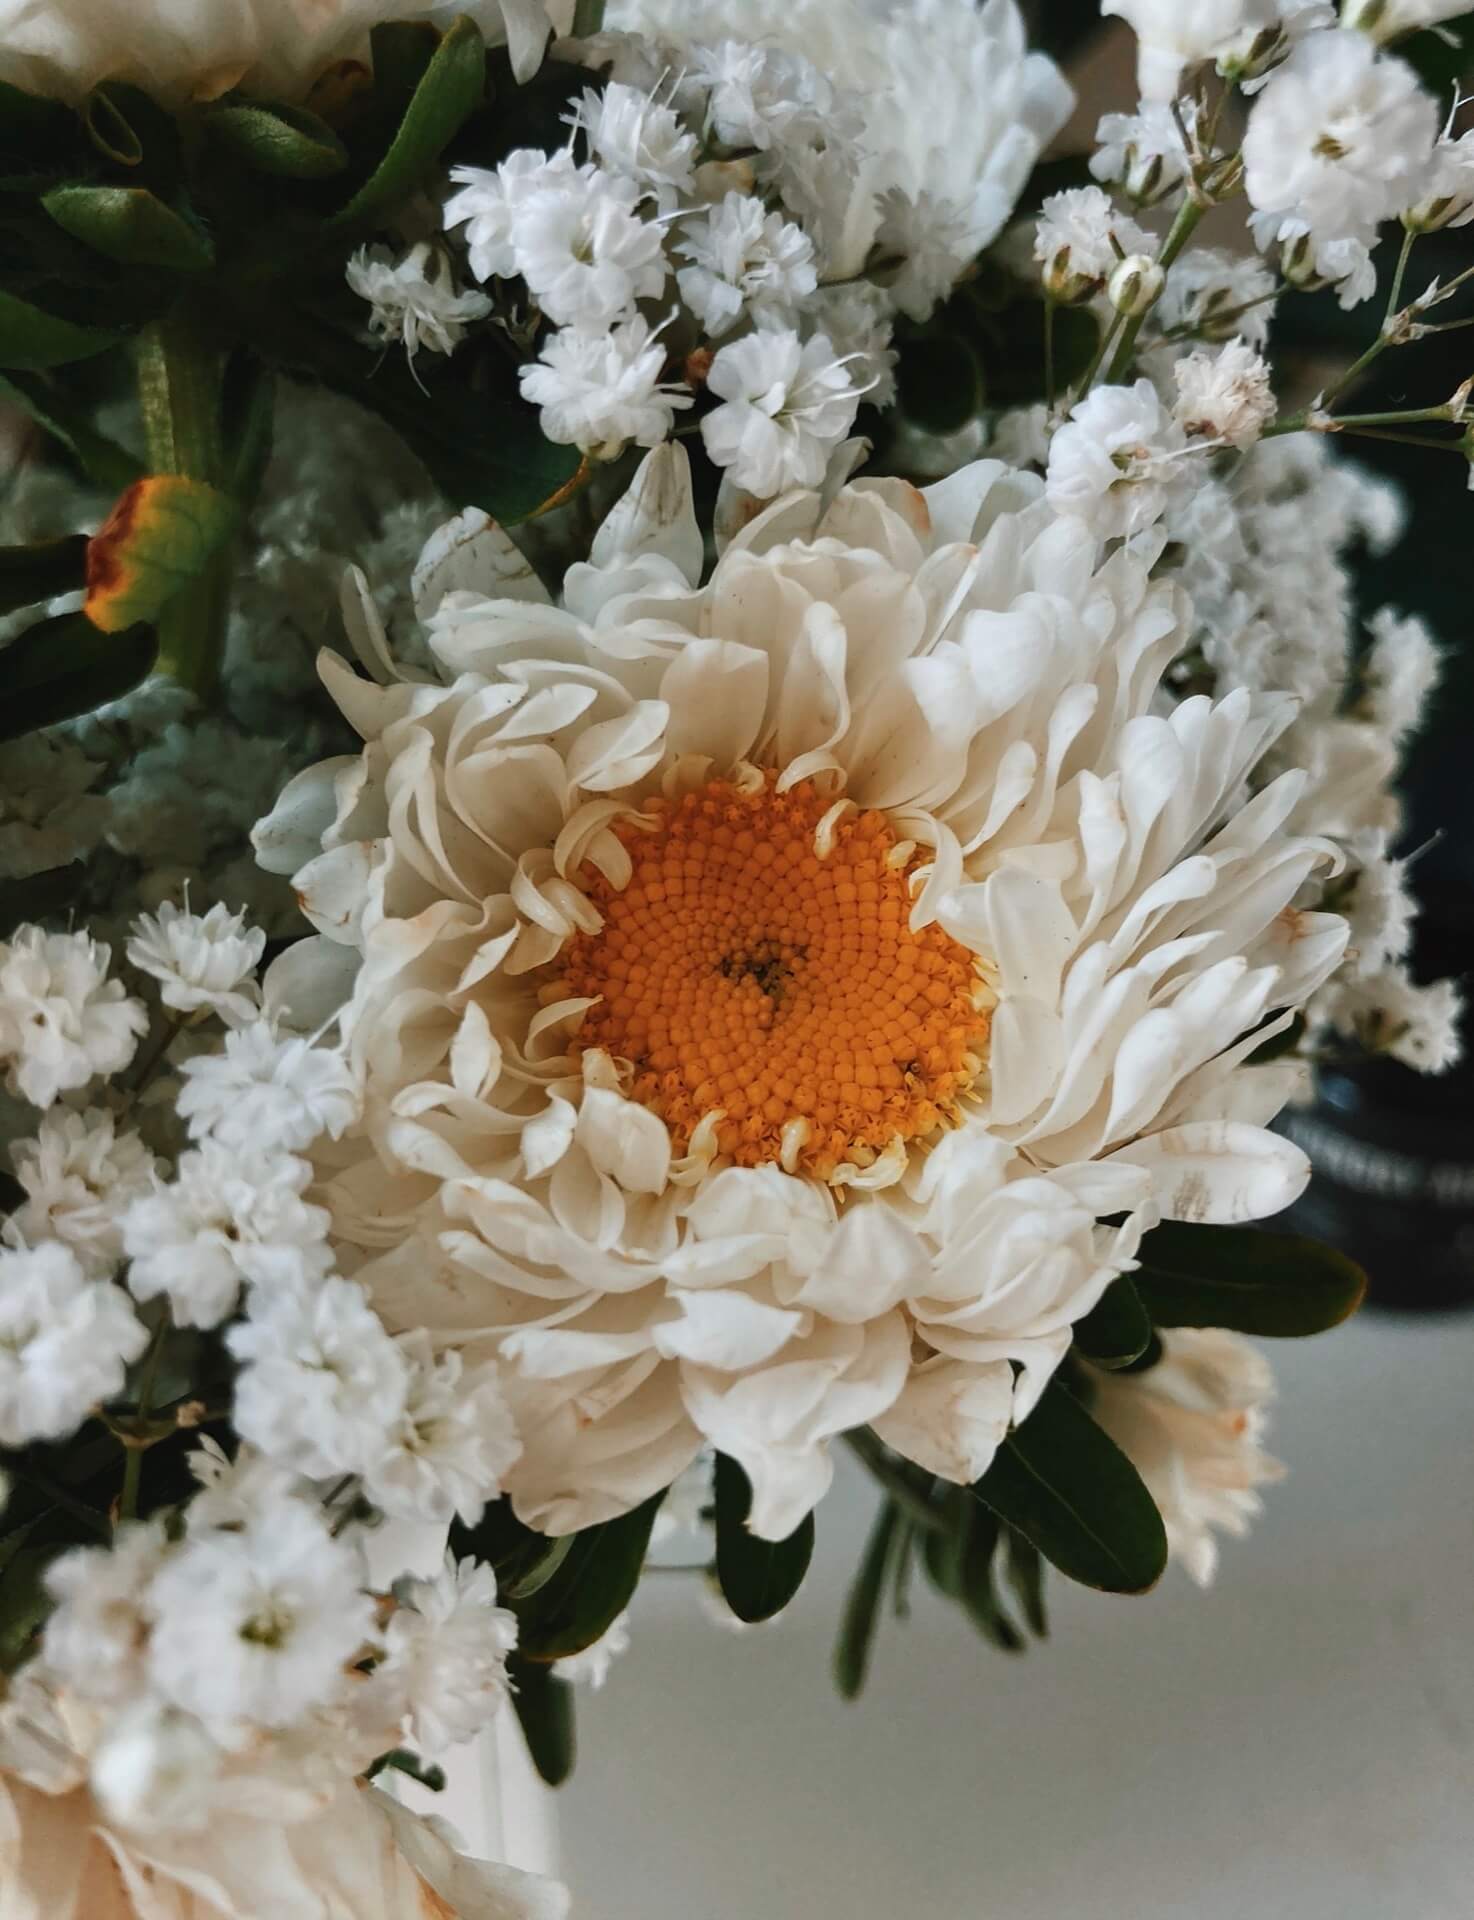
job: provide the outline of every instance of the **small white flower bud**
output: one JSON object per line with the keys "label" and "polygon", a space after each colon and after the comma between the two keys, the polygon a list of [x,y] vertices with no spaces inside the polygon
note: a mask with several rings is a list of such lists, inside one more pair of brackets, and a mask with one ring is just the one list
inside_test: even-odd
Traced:
{"label": "small white flower bud", "polygon": [[1156,261],[1143,254],[1127,255],[1117,266],[1108,281],[1108,296],[1115,310],[1129,318],[1138,317],[1146,313],[1159,299],[1165,284],[1165,273]]}

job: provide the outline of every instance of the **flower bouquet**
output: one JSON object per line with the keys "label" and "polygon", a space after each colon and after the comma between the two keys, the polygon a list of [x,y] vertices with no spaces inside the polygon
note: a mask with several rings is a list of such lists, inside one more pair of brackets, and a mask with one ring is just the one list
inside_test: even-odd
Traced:
{"label": "flower bouquet", "polygon": [[[1436,90],[1463,57],[1439,0],[1111,1],[1139,36],[1141,100],[1079,152],[1057,141],[1075,97],[1010,0],[577,0],[146,0],[0,4],[0,610],[0,1053],[10,1157],[0,1262],[0,1911],[24,1920],[563,1914],[560,1887],[469,1855],[401,1789],[444,1785],[444,1755],[512,1712],[547,1782],[573,1764],[573,1684],[607,1665],[651,1553],[688,1567],[726,1618],[772,1620],[799,1592],[839,1450],[879,1494],[836,1643],[837,1685],[858,1695],[881,1618],[916,1570],[1002,1648],[1045,1635],[1045,1570],[1112,1593],[1144,1593],[1175,1559],[1203,1583],[1280,1468],[1262,1447],[1272,1379],[1257,1338],[1318,1334],[1354,1311],[1364,1280],[1344,1253],[1271,1227],[1310,1172],[1275,1120],[1333,1048],[1371,1048],[1436,1073],[1458,1054],[1458,993],[1409,973],[1413,912],[1394,785],[1438,661],[1418,620],[1353,603],[1350,557],[1399,536],[1400,498],[1333,442],[1395,436],[1470,458],[1469,383],[1390,412],[1358,407],[1358,383],[1384,354],[1458,326],[1473,266],[1423,276],[1419,242],[1474,220],[1474,142]],[[1274,353],[1276,307],[1330,289],[1365,325],[1359,358],[1314,368]]]}

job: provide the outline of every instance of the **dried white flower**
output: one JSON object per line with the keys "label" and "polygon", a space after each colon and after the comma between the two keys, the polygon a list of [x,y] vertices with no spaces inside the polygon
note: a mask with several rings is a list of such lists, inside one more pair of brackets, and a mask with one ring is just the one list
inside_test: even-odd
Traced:
{"label": "dried white flower", "polygon": [[595,330],[629,317],[638,299],[659,296],[668,275],[661,227],[639,216],[640,190],[636,183],[590,164],[529,186],[513,213],[513,241],[518,269],[544,313],[554,322]]}
{"label": "dried white flower", "polygon": [[44,1110],[62,1093],[79,1090],[97,1076],[117,1074],[128,1065],[149,1022],[144,1006],[107,975],[112,951],[83,932],[54,934],[28,924],[0,945],[0,1055],[9,1089]]}
{"label": "dried white flower", "polygon": [[445,1526],[454,1516],[471,1526],[479,1520],[485,1504],[499,1493],[503,1478],[522,1452],[521,1442],[494,1364],[468,1369],[461,1355],[453,1350],[437,1356],[426,1333],[420,1331],[400,1336],[398,1345],[409,1370],[397,1415],[387,1427],[383,1449],[364,1468],[365,1491],[371,1500],[391,1515]]}
{"label": "dried white flower", "polygon": [[1416,730],[1440,675],[1440,651],[1424,622],[1415,616],[1402,616],[1389,608],[1382,608],[1368,622],[1373,640],[1364,670],[1365,690],[1360,704],[1367,717],[1392,740],[1401,744]]}
{"label": "dried white flower", "polygon": [[267,942],[264,931],[247,926],[244,916],[216,903],[202,916],[165,901],[155,915],[141,915],[126,950],[130,964],[160,982],[163,1005],[186,1014],[210,1010],[231,1026],[241,1026],[258,1018],[261,994],[253,977]]}
{"label": "dried white flower", "polygon": [[566,150],[550,156],[536,149],[518,149],[493,170],[458,165],[451,170],[451,181],[461,189],[445,203],[442,222],[448,232],[464,226],[471,270],[478,281],[515,276],[519,269],[514,233],[516,212],[531,192],[577,177],[577,165]]}
{"label": "dried white flower", "polygon": [[[1089,162],[1091,175],[1105,185],[1116,186],[1137,203],[1152,204],[1183,183],[1189,171],[1189,156],[1182,129],[1170,104],[1147,100],[1134,114],[1110,113],[1102,117],[1096,132],[1096,149]],[[1195,106],[1189,101],[1184,110],[1184,123],[1190,130],[1196,119]]]}
{"label": "dried white flower", "polygon": [[1131,387],[1100,386],[1072,410],[1069,421],[1056,433],[1050,447],[1046,481],[1048,500],[1056,513],[1081,518],[1098,538],[1129,537],[1158,522],[1169,503],[1183,441],[1181,431],[1164,409],[1152,383],[1144,378]]}
{"label": "dried white flower", "polygon": [[176,1322],[203,1327],[217,1326],[234,1311],[242,1286],[253,1282],[276,1288],[309,1284],[329,1271],[333,1260],[325,1239],[328,1215],[300,1198],[312,1172],[306,1163],[285,1155],[253,1154],[211,1140],[181,1157],[174,1180],[133,1201],[122,1220],[124,1242],[131,1261],[127,1284],[140,1301],[167,1294]]}
{"label": "dried white flower", "polygon": [[1174,416],[1186,435],[1243,448],[1252,444],[1274,418],[1276,407],[1267,361],[1240,339],[1225,344],[1217,353],[1197,351],[1176,362],[1172,370],[1178,393]]}
{"label": "dried white flower", "polygon": [[1155,256],[1156,248],[1151,236],[1128,216],[1119,211],[1100,187],[1067,189],[1045,199],[1035,231],[1034,255],[1043,268],[1046,290],[1057,299],[1074,302],[1100,290],[1116,266],[1122,253]]}
{"label": "dried white flower", "polygon": [[149,1338],[124,1292],[110,1281],[89,1279],[71,1250],[53,1240],[29,1250],[0,1250],[0,1445],[22,1448],[34,1441],[65,1438],[79,1426],[95,1405],[116,1396],[123,1388],[126,1367],[141,1356]]}
{"label": "dried white flower", "polygon": [[493,302],[478,290],[457,288],[449,260],[442,248],[422,242],[398,259],[387,246],[361,247],[350,259],[345,270],[349,287],[370,305],[369,333],[384,341],[399,340],[411,360],[421,346],[448,356],[464,337],[467,326],[489,315]]}
{"label": "dried white flower", "polygon": [[324,1135],[337,1139],[358,1113],[358,1099],[350,1068],[340,1052],[297,1036],[278,1037],[269,1019],[260,1018],[227,1034],[221,1051],[204,1054],[186,1062],[176,1108],[195,1138],[250,1153],[299,1152]]}
{"label": "dried white flower", "polygon": [[677,272],[681,296],[713,339],[731,330],[744,315],[783,317],[816,289],[817,279],[813,244],[803,230],[753,196],[728,193],[720,202],[684,221],[676,253],[691,263]]}
{"label": "dried white flower", "polygon": [[150,1190],[157,1161],[135,1132],[118,1130],[113,1114],[93,1107],[81,1112],[58,1107],[45,1116],[34,1138],[15,1142],[10,1149],[16,1177],[26,1197],[7,1222],[6,1237],[11,1243],[31,1247],[42,1241],[59,1241],[73,1252],[90,1279],[111,1277],[123,1256],[122,1216],[133,1199]]}
{"label": "dried white flower", "polygon": [[861,397],[828,338],[821,333],[802,343],[792,330],[763,328],[719,349],[708,375],[709,388],[723,403],[702,420],[702,438],[714,464],[729,469],[734,483],[760,498],[770,498],[792,486],[816,486],[822,479],[829,455],[851,430]]}
{"label": "dried white flower", "polygon": [[640,315],[606,332],[587,332],[570,327],[557,330],[544,342],[537,362],[519,371],[523,396],[542,408],[541,430],[556,444],[571,444],[601,459],[613,458],[630,442],[647,448],[659,445],[671,431],[675,413],[694,404],[690,390],[662,379],[667,357],[659,336]]}
{"label": "dried white flower", "polygon": [[654,192],[663,206],[692,188],[698,142],[670,106],[651,97],[649,93],[614,80],[600,92],[586,90],[565,119],[584,135],[595,159],[612,173],[625,175]]}
{"label": "dried white flower", "polygon": [[408,1579],[396,1585],[395,1594],[400,1603],[383,1632],[387,1655],[382,1671],[385,1680],[400,1687],[407,1700],[415,1738],[432,1752],[455,1746],[475,1737],[491,1721],[507,1699],[506,1659],[517,1643],[517,1618],[498,1604],[496,1575],[489,1565],[455,1561],[450,1555],[434,1579]]}

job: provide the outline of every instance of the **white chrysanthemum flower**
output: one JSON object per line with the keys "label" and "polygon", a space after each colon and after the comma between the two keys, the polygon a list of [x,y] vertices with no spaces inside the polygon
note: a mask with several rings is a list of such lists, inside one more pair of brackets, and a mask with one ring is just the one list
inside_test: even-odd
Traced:
{"label": "white chrysanthemum flower", "polygon": [[1267,344],[1279,282],[1259,258],[1208,248],[1187,249],[1171,267],[1162,296],[1148,323],[1154,330],[1166,333],[1181,330],[1208,341],[1225,341],[1236,336],[1261,351]]}
{"label": "white chrysanthemum flower", "polygon": [[561,328],[545,339],[537,362],[523,367],[519,374],[522,395],[542,409],[540,425],[547,438],[558,444],[573,445],[599,458],[613,458],[630,443],[649,448],[659,445],[671,432],[675,413],[693,405],[693,395],[679,384],[662,380],[668,356],[658,333],[643,316],[637,316],[607,331],[586,332],[574,327]]}
{"label": "white chrysanthemum flower", "polygon": [[[862,271],[880,225],[880,197],[893,189],[953,211],[964,259],[974,258],[1001,233],[1038,158],[1066,119],[1074,102],[1069,87],[1050,59],[1029,51],[1023,17],[1012,0],[898,0],[887,5],[833,6],[826,0],[746,0],[738,14],[723,0],[614,0],[609,24],[653,33],[672,45],[675,64],[711,88],[713,129],[729,147],[777,150],[779,176],[790,189],[807,180],[823,204],[814,208],[824,239],[828,275],[845,279]],[[824,166],[824,146],[850,118],[839,138],[838,166]]]}
{"label": "white chrysanthemum flower", "polygon": [[1102,288],[1124,254],[1156,255],[1155,242],[1138,223],[1120,211],[1100,187],[1066,189],[1045,199],[1035,231],[1034,256],[1043,268],[1046,287],[1058,297],[1074,300]]}
{"label": "white chrysanthemum flower", "polygon": [[1131,387],[1099,386],[1072,410],[1069,421],[1056,433],[1050,445],[1046,483],[1049,501],[1057,514],[1080,517],[1098,538],[1129,537],[1154,525],[1162,517],[1172,496],[1184,444],[1182,432],[1163,406],[1152,382],[1142,378]]}
{"label": "white chrysanthemum flower", "polygon": [[173,1181],[135,1199],[122,1218],[124,1244],[131,1261],[127,1284],[140,1301],[166,1294],[177,1323],[203,1327],[217,1326],[233,1312],[243,1286],[251,1282],[278,1289],[309,1284],[329,1272],[333,1259],[325,1238],[329,1215],[300,1197],[312,1174],[308,1163],[283,1154],[253,1154],[214,1140],[181,1156]]}
{"label": "white chrysanthemum flower", "polygon": [[454,1350],[435,1356],[428,1335],[422,1330],[400,1336],[399,1346],[410,1370],[398,1416],[387,1429],[385,1443],[363,1474],[368,1498],[393,1516],[442,1525],[456,1517],[473,1526],[522,1451],[516,1425],[495,1367],[486,1365],[467,1371],[461,1355]]}
{"label": "white chrysanthemum flower", "polygon": [[229,1348],[242,1365],[235,1392],[234,1422],[242,1438],[265,1454],[314,1477],[366,1473],[380,1460],[406,1407],[410,1370],[405,1357],[369,1306],[362,1287],[335,1276],[315,1287],[259,1290],[252,1296],[247,1317],[227,1333]]}
{"label": "white chrysanthemum flower", "polygon": [[46,1622],[44,1663],[49,1674],[98,1702],[117,1703],[134,1695],[140,1687],[139,1652],[148,1635],[146,1594],[169,1549],[162,1522],[120,1527],[109,1548],[75,1548],[50,1563],[44,1581],[55,1607]]}
{"label": "white chrysanthemum flower", "polygon": [[1108,113],[1102,117],[1096,132],[1096,148],[1088,164],[1093,177],[1104,184],[1118,187],[1134,200],[1144,203],[1155,201],[1183,183],[1189,173],[1189,155],[1182,126],[1191,129],[1196,123],[1196,108],[1190,100],[1183,105],[1183,125],[1168,102],[1144,101],[1134,114]]}
{"label": "white chrysanthemum flower", "polygon": [[635,182],[589,164],[529,186],[517,203],[511,222],[517,269],[545,314],[554,322],[591,329],[605,328],[632,314],[636,300],[659,295],[668,276],[661,225],[639,217],[640,189]]}
{"label": "white chrysanthemum flower", "polygon": [[1255,210],[1254,229],[1260,244],[1302,242],[1310,249],[1316,271],[1330,281],[1349,281],[1355,297],[1366,297],[1376,285],[1361,261],[1382,222],[1399,215],[1433,185],[1434,150],[1440,131],[1437,105],[1405,61],[1381,53],[1361,34],[1337,30],[1310,35],[1271,79],[1253,106],[1243,144],[1246,194]]}
{"label": "white chrysanthemum flower", "polygon": [[1267,1362],[1248,1342],[1229,1332],[1183,1328],[1162,1333],[1163,1359],[1142,1373],[1095,1374],[1092,1413],[1137,1467],[1163,1516],[1170,1553],[1201,1587],[1211,1583],[1219,1561],[1215,1529],[1241,1538],[1262,1505],[1256,1487],[1282,1478],[1283,1468],[1260,1447],[1275,1383]]}
{"label": "white chrysanthemum flower", "polygon": [[371,1635],[374,1615],[357,1546],[332,1536],[327,1515],[300,1498],[284,1498],[245,1531],[192,1532],[153,1578],[147,1597],[153,1629],[148,1658],[150,1684],[161,1699],[195,1716],[227,1747],[242,1741],[250,1728],[287,1728],[335,1697],[346,1667]]}
{"label": "white chrysanthemum flower", "polygon": [[242,1026],[257,1019],[261,1000],[254,976],[267,942],[264,931],[247,925],[243,913],[233,913],[219,902],[200,916],[165,900],[155,915],[142,915],[125,951],[131,965],[161,983],[161,999],[166,1006],[184,1013],[211,1011],[232,1026]]}
{"label": "white chrysanthemum flower", "polygon": [[662,206],[692,187],[698,148],[697,137],[684,126],[674,109],[638,89],[613,80],[600,92],[586,90],[565,120],[585,137],[595,159],[610,172],[625,175],[654,193]]}
{"label": "white chrysanthemum flower", "polygon": [[110,1278],[123,1258],[122,1216],[131,1201],[152,1188],[156,1160],[136,1132],[118,1130],[114,1116],[104,1109],[54,1109],[43,1118],[35,1138],[14,1142],[10,1150],[16,1178],[26,1197],[8,1220],[5,1237],[13,1244],[31,1247],[42,1241],[59,1241],[70,1249],[90,1279]]}
{"label": "white chrysanthemum flower", "polygon": [[691,263],[676,273],[682,298],[712,339],[727,333],[744,315],[785,317],[817,287],[813,244],[803,230],[753,196],[729,193],[713,206],[687,218],[674,251]]}
{"label": "white chrysanthemum flower", "polygon": [[790,328],[764,327],[724,346],[716,354],[708,375],[708,388],[722,403],[701,419],[702,439],[713,464],[729,470],[732,482],[758,498],[770,499],[791,486],[818,486],[832,454],[852,428],[861,396],[826,335],[816,334],[804,343]]}
{"label": "white chrysanthemum flower", "polygon": [[146,1009],[118,982],[107,977],[112,951],[83,933],[51,933],[27,924],[0,946],[0,1057],[9,1090],[44,1110],[63,1093],[79,1090],[96,1077],[116,1074],[128,1065],[148,1024]]}
{"label": "white chrysanthemum flower", "polygon": [[631,1639],[629,1628],[629,1615],[627,1611],[617,1615],[600,1639],[580,1652],[557,1661],[554,1670],[559,1678],[571,1684],[586,1686],[593,1691],[602,1690],[616,1661],[629,1650]]}
{"label": "white chrysanthemum flower", "polygon": [[[1188,604],[1127,548],[1106,558],[1086,523],[1052,513],[1039,480],[984,461],[923,492],[895,479],[783,496],[731,538],[707,583],[683,450],[651,454],[555,606],[524,576],[515,599],[464,588],[505,572],[505,536],[486,528],[428,627],[445,685],[368,683],[325,654],[323,675],[367,743],[356,777],[334,762],[297,777],[257,836],[273,865],[290,867],[321,937],[295,964],[335,980],[359,956],[342,1029],[367,1086],[364,1120],[323,1171],[336,1232],[386,1323],[501,1361],[525,1448],[505,1484],[524,1520],[559,1533],[627,1511],[712,1445],[740,1460],[754,1486],[754,1531],[784,1538],[828,1484],[827,1439],[866,1422],[931,1470],[963,1483],[983,1472],[1155,1215],[1235,1221],[1277,1211],[1307,1177],[1299,1150],[1264,1129],[1284,1086],[1239,1064],[1337,965],[1345,923],[1288,909],[1327,851],[1285,829],[1303,781],[1291,772],[1243,804],[1244,781],[1293,717],[1293,701],[1241,692],[1157,711],[1159,682],[1192,633]],[[415,809],[387,803],[413,781]]]}
{"label": "white chrysanthemum flower", "polygon": [[497,1582],[491,1566],[448,1559],[434,1579],[409,1579],[396,1584],[395,1597],[401,1602],[383,1631],[387,1655],[382,1672],[387,1682],[400,1688],[407,1699],[415,1737],[428,1751],[437,1752],[469,1741],[488,1725],[508,1698],[506,1659],[517,1643],[517,1618],[497,1603]]}
{"label": "white chrysanthemum flower", "polygon": [[226,1034],[223,1048],[186,1061],[182,1068],[183,1083],[175,1105],[194,1138],[252,1154],[292,1153],[304,1149],[324,1134],[337,1139],[358,1115],[358,1094],[350,1070],[341,1052],[295,1035],[279,1036],[269,1018],[261,1017]]}
{"label": "white chrysanthemum flower", "polygon": [[1173,374],[1178,393],[1173,415],[1187,436],[1222,443],[1241,449],[1254,443],[1274,417],[1276,408],[1268,362],[1241,340],[1232,340],[1215,352],[1195,352],[1174,363]]}
{"label": "white chrysanthemum flower", "polygon": [[23,1447],[34,1441],[63,1439],[78,1427],[96,1405],[121,1392],[127,1366],[140,1357],[149,1339],[125,1292],[109,1281],[90,1279],[69,1247],[51,1240],[29,1250],[0,1250],[0,1446]]}
{"label": "white chrysanthemum flower", "polygon": [[362,247],[349,259],[344,273],[350,289],[371,306],[368,327],[373,338],[400,342],[411,360],[421,346],[448,356],[465,336],[466,327],[492,312],[492,301],[478,290],[456,287],[449,259],[441,248],[421,242],[399,258],[386,246]]}
{"label": "white chrysanthemum flower", "polygon": [[171,102],[210,101],[236,88],[268,98],[300,98],[319,74],[338,61],[367,59],[372,28],[385,21],[418,18],[445,29],[461,13],[473,16],[491,44],[509,44],[519,79],[526,80],[536,71],[552,27],[539,0],[298,0],[157,0],[121,11],[109,0],[4,0],[0,7],[0,79],[24,89],[78,101],[102,80],[128,81]]}

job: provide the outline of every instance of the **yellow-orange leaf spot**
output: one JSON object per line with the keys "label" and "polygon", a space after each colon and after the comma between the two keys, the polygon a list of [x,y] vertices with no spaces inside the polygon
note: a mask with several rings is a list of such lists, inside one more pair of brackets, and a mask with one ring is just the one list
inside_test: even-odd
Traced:
{"label": "yellow-orange leaf spot", "polygon": [[985,1058],[990,1017],[974,954],[935,925],[912,932],[910,873],[924,855],[900,856],[896,831],[881,813],[852,811],[841,820],[825,858],[815,852],[815,829],[833,802],[806,783],[780,795],[772,777],[750,794],[718,779],[676,800],[647,802],[645,820],[616,826],[635,868],[627,887],[618,890],[590,868],[579,879],[605,917],[600,933],[574,937],[558,968],[570,994],[599,1000],[584,1016],[574,1044],[579,1052],[595,1047],[634,1065],[632,1096],[663,1119],[681,1153],[703,1117],[720,1108],[719,1150],[741,1166],[780,1162],[785,1128],[800,1120],[803,1145],[784,1164],[826,1179],[843,1160],[864,1166],[896,1140],[922,1142],[948,1122]]}

